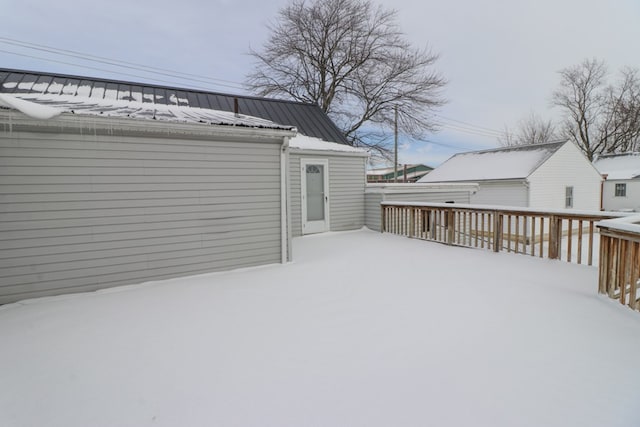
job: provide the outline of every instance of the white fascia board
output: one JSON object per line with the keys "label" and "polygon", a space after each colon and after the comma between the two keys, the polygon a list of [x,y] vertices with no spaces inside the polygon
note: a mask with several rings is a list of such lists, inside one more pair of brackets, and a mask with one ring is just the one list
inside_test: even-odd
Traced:
{"label": "white fascia board", "polygon": [[362,157],[366,158],[370,157],[370,154],[366,152],[352,152],[348,151],[326,150],[317,150],[303,149],[292,147],[290,147],[290,152],[294,154],[311,155],[319,157],[330,156],[355,157]]}

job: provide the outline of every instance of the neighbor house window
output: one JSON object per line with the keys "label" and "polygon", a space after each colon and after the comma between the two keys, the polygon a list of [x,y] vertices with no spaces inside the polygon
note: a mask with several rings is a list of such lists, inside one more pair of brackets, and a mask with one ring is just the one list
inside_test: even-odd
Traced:
{"label": "neighbor house window", "polygon": [[565,188],[565,207],[568,208],[572,208],[573,206],[573,186],[568,186],[566,187]]}
{"label": "neighbor house window", "polygon": [[619,184],[615,184],[615,197],[626,197],[626,183],[617,183]]}

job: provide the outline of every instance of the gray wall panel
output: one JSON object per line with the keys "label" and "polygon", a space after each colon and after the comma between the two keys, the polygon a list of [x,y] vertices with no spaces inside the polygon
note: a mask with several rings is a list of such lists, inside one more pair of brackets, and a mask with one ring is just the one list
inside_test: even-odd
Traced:
{"label": "gray wall panel", "polygon": [[328,151],[322,154],[306,154],[302,152],[291,152],[290,157],[290,175],[292,236],[296,237],[302,235],[301,200],[301,165],[300,158],[328,159],[329,163],[330,231],[342,231],[358,229],[364,226],[364,192],[366,175],[365,170],[365,158],[349,155],[341,155],[340,153]]}
{"label": "gray wall panel", "polygon": [[27,298],[98,289],[107,287],[276,262],[281,261],[280,172],[280,145],[272,138],[247,142],[122,136],[56,134],[0,131],[0,304]]}

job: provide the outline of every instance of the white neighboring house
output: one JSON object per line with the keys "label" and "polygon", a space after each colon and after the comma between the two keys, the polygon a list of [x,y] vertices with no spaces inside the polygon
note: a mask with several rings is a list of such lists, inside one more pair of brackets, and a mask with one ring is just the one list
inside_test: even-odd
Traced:
{"label": "white neighboring house", "polygon": [[602,177],[574,143],[568,141],[543,144],[529,145],[461,153],[453,156],[419,181],[425,183],[479,183],[479,189],[471,198],[471,203],[476,204],[516,206],[544,209],[557,209],[568,208],[584,210],[600,210]]}
{"label": "white neighboring house", "polygon": [[605,210],[618,211],[640,211],[640,152],[628,153],[606,155],[602,155],[594,161],[594,165],[605,178],[603,185],[603,206]]}

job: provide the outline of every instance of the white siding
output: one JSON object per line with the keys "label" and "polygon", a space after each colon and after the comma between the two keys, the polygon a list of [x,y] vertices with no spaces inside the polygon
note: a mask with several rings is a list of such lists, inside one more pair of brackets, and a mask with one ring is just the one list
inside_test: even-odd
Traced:
{"label": "white siding", "polygon": [[26,298],[103,288],[152,280],[276,262],[281,261],[280,170],[280,145],[276,139],[261,140],[254,135],[250,142],[224,140],[180,139],[164,137],[147,138],[136,136],[56,134],[10,131],[0,131],[0,304]]}
{"label": "white siding", "polygon": [[471,196],[471,203],[475,204],[494,205],[507,206],[524,207],[528,206],[528,190],[523,181],[493,181],[491,182],[480,182],[479,188],[477,192]]}
{"label": "white siding", "polygon": [[[604,210],[610,211],[625,210],[633,210],[640,213],[640,179],[633,180],[608,180],[603,183],[603,204]],[[615,197],[615,184],[619,184],[626,183],[626,197]]]}
{"label": "white siding", "polygon": [[530,207],[544,209],[565,209],[565,187],[573,187],[573,208],[583,210],[600,210],[601,176],[588,160],[572,142],[564,145],[543,164],[529,176],[530,194]]}
{"label": "white siding", "polygon": [[362,228],[364,224],[364,192],[366,175],[365,170],[365,156],[342,155],[334,152],[306,154],[302,152],[291,151],[290,156],[289,176],[290,182],[290,196],[292,237],[296,237],[302,235],[301,200],[301,158],[327,159],[329,163],[329,203],[330,231],[344,231]]}

